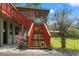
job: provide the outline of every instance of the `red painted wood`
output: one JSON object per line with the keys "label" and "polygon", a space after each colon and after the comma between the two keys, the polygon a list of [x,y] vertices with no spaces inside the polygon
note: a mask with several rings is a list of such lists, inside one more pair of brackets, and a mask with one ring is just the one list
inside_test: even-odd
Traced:
{"label": "red painted wood", "polygon": [[[33,47],[33,42],[32,39],[33,39],[33,35],[34,35],[35,31],[34,29],[35,26],[37,26],[40,27],[40,30],[42,30],[43,31],[42,34],[44,34],[45,40],[46,41],[46,47],[45,48],[49,48],[50,47],[50,36],[47,30],[45,27],[44,23],[40,23],[40,24],[34,23],[34,21],[26,17],[25,17],[25,15],[22,14],[19,11],[13,8],[14,7],[7,3],[0,3],[0,10],[5,16],[7,16],[8,18],[11,18],[13,20],[22,25],[27,29],[28,28],[30,31],[29,35],[28,35],[28,48],[37,48],[37,47]],[[40,42],[39,42],[39,47],[38,48],[41,48],[41,46],[40,46]],[[37,32],[41,33],[40,31]],[[34,25],[32,26],[32,24]],[[32,26],[32,28],[30,28]],[[34,23],[34,24],[33,23]],[[31,29],[31,30],[30,30]]]}
{"label": "red painted wood", "polygon": [[29,29],[31,30],[29,34],[28,32],[29,35],[28,36],[28,47],[30,48],[32,45],[32,39],[34,31],[34,22],[33,24],[32,22],[33,26],[31,25],[32,28]]}
{"label": "red painted wood", "polygon": [[[46,29],[44,24],[43,23],[39,24],[35,23],[34,26],[34,27],[37,26],[41,28],[39,29],[43,31],[42,34],[44,34],[45,39],[46,43],[46,47],[44,48],[50,48],[50,35],[48,33],[47,29]],[[41,42],[38,42],[39,46],[38,47],[34,47],[32,43],[33,43],[32,39],[35,32],[35,29],[33,28],[32,27],[33,31],[34,32],[31,32],[32,35],[28,41],[28,46],[29,44],[28,48],[41,48],[40,43]],[[38,31],[36,32],[40,33],[42,32]]]}
{"label": "red painted wood", "polygon": [[[2,8],[3,9],[0,8],[2,11],[3,13],[4,11],[4,14],[11,18],[15,18],[12,20],[14,20],[18,23],[22,25],[24,25],[25,28],[30,28],[31,25],[33,21],[32,21],[20,13],[18,12],[20,11],[15,10],[10,4],[4,3],[0,3],[0,5]],[[29,22],[29,20],[30,20],[30,21]]]}

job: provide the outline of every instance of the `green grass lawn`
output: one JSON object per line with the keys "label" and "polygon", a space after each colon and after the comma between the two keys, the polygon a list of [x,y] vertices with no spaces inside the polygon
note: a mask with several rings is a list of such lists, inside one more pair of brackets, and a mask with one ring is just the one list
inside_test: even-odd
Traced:
{"label": "green grass lawn", "polygon": [[[75,39],[67,38],[66,41],[66,49],[68,49],[79,50],[79,39],[73,38]],[[51,47],[54,48],[61,48],[61,42],[60,38],[56,37],[57,38],[54,37],[52,38],[51,39]]]}

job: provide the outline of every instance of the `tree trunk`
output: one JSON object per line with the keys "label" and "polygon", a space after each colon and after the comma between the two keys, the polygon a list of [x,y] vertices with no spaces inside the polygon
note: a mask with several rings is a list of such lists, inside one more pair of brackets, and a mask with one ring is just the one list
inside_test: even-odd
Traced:
{"label": "tree trunk", "polygon": [[62,37],[61,42],[62,47],[60,48],[65,48],[66,47],[65,42],[66,44],[64,36],[61,37],[61,39]]}

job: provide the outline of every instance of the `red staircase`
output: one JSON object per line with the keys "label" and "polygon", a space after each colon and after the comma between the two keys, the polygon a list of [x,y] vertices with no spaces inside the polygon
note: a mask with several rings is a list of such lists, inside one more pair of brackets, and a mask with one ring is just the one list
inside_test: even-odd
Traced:
{"label": "red staircase", "polygon": [[45,23],[40,24],[34,23],[34,21],[28,18],[24,15],[22,14],[15,8],[10,4],[6,3],[0,3],[0,16],[5,17],[7,17],[15,21],[19,24],[23,26],[24,27],[29,31],[27,37],[28,35],[27,39],[28,37],[28,48],[50,48],[50,35],[47,29],[47,27]]}
{"label": "red staircase", "polygon": [[6,16],[11,19],[22,25],[27,29],[30,28],[31,25],[33,21],[25,16],[25,15],[22,14],[10,4],[6,3],[0,3],[0,12],[1,12],[3,17],[7,17]]}
{"label": "red staircase", "polygon": [[31,28],[32,31],[29,33],[32,34],[32,35],[28,41],[28,47],[31,48],[50,48],[50,35],[48,31],[45,23],[41,24],[36,24],[34,22]]}

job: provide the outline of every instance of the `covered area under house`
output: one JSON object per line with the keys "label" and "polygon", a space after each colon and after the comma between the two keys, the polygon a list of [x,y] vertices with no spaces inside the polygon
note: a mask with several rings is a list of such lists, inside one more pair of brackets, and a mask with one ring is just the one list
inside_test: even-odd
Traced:
{"label": "covered area under house", "polygon": [[50,34],[48,30],[46,25],[46,21],[49,11],[50,10],[42,9],[27,8],[21,7],[15,7],[11,4],[7,3],[0,3],[0,46],[3,46],[7,44],[13,44],[20,45],[22,49],[24,46],[24,45],[28,48],[50,48]]}

